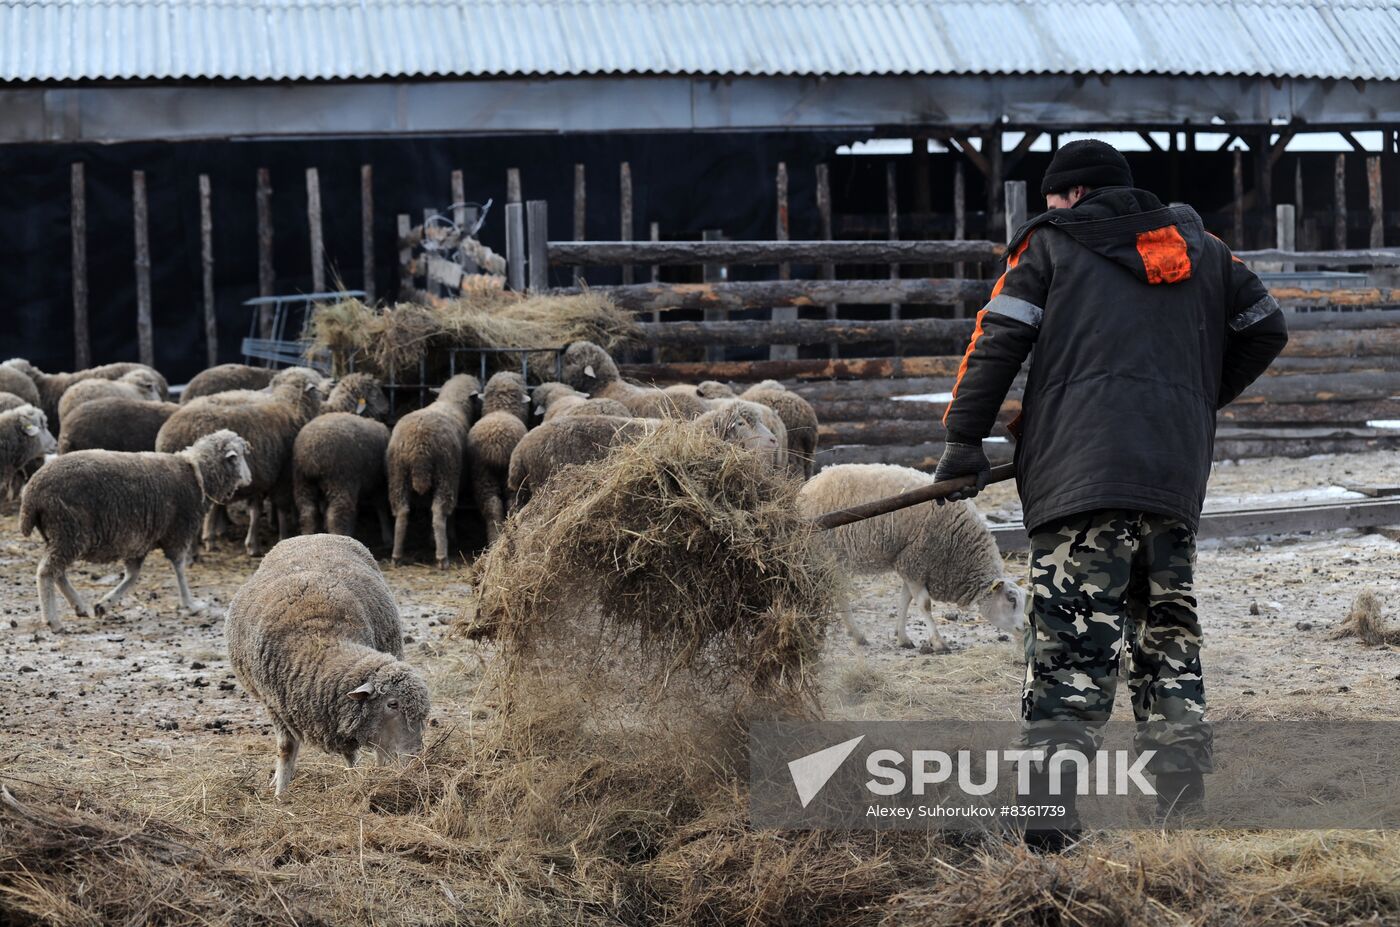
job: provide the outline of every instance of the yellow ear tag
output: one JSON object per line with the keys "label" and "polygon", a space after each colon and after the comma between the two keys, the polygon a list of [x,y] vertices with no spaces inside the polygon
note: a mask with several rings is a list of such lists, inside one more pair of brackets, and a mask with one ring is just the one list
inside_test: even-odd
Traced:
{"label": "yellow ear tag", "polygon": [[356,414],[363,414],[367,404],[365,399],[363,397],[357,401]]}

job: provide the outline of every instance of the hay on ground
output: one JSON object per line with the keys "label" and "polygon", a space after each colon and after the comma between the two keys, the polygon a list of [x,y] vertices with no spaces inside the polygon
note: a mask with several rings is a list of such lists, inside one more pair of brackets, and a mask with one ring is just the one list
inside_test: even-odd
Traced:
{"label": "hay on ground", "polygon": [[605,656],[638,655],[651,671],[634,686],[659,691],[685,674],[716,692],[752,693],[764,698],[812,695],[813,669],[831,612],[837,581],[831,559],[796,505],[797,484],[765,466],[756,455],[723,441],[692,422],[666,422],[642,440],[616,448],[602,461],[558,472],[507,524],[499,542],[478,565],[475,608],[466,621],[469,633],[496,638],[514,674],[551,643],[579,655],[599,652],[589,634],[613,641]]}
{"label": "hay on ground", "polygon": [[[431,381],[441,381],[448,374],[448,349],[495,348],[554,349],[578,340],[590,340],[610,350],[635,342],[639,331],[632,316],[601,295],[587,292],[572,296],[524,295],[486,286],[474,287],[462,298],[431,306],[414,303],[402,303],[375,309],[353,298],[318,308],[311,319],[311,352],[329,351],[337,372],[352,367],[384,377],[416,376],[422,363],[427,363]],[[519,358],[488,358],[488,373],[498,369],[519,369]],[[544,353],[530,356],[530,369],[551,372],[553,355]],[[467,364],[469,372],[477,372],[473,363]]]}
{"label": "hay on ground", "polygon": [[1337,627],[1334,636],[1338,638],[1356,637],[1369,646],[1400,646],[1400,627],[1388,625],[1383,615],[1382,601],[1373,589],[1364,589],[1356,597],[1345,620]]}

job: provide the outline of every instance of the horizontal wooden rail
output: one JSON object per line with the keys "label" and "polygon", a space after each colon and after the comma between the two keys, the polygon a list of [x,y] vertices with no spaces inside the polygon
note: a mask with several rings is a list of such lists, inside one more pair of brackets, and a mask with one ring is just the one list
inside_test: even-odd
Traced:
{"label": "horizontal wooden rail", "polygon": [[883,241],[872,240],[817,241],[716,241],[670,242],[631,241],[595,242],[553,241],[548,243],[549,262],[555,265],[607,266],[630,264],[661,265],[759,265],[789,263],[865,263],[869,264],[987,262],[1000,260],[1005,246],[991,241],[963,240]]}
{"label": "horizontal wooden rail", "polygon": [[604,295],[620,308],[635,312],[719,309],[734,310],[782,306],[823,306],[829,304],[879,305],[888,303],[952,305],[966,300],[983,301],[989,296],[992,284],[984,281],[930,278],[903,280],[788,280],[686,284],[657,283],[583,288],[563,288],[550,291],[552,295],[569,296],[587,292]]}
{"label": "horizontal wooden rail", "polygon": [[702,347],[716,345],[732,346],[793,345],[820,343],[838,343],[843,344],[896,341],[924,344],[934,342],[947,343],[951,350],[962,350],[973,332],[973,321],[969,319],[863,320],[807,320],[641,323],[642,340],[650,346]]}
{"label": "horizontal wooden rail", "polygon": [[1233,254],[1242,260],[1253,262],[1276,262],[1312,265],[1323,267],[1352,266],[1400,266],[1400,249],[1375,249],[1324,251],[1290,251],[1275,249],[1238,251]]}

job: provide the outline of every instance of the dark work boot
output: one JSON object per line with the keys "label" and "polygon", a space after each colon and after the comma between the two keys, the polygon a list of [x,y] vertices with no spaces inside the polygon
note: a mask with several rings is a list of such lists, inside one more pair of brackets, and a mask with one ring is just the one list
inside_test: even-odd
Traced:
{"label": "dark work boot", "polygon": [[1155,778],[1154,785],[1157,795],[1155,822],[1159,825],[1169,823],[1180,823],[1182,819],[1200,814],[1203,810],[1205,794],[1204,775],[1198,771],[1160,773]]}
{"label": "dark work boot", "polygon": [[1024,819],[1023,841],[1028,848],[1037,853],[1059,853],[1076,843],[1083,836],[1076,805],[1078,777],[1076,768],[1070,763],[1061,769],[1060,794],[1050,795],[1050,776],[1046,764],[1032,764],[1029,782],[1030,791],[1019,799],[1023,804],[1030,806],[1061,806],[1064,810],[1063,814],[1048,813],[1031,815]]}

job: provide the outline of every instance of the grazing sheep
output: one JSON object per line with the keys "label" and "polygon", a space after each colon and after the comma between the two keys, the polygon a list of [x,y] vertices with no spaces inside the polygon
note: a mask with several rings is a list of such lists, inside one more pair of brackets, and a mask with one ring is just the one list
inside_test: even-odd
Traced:
{"label": "grazing sheep", "polygon": [[169,399],[168,384],[163,376],[147,365],[131,362],[114,363],[72,372],[44,373],[22,358],[7,360],[3,365],[25,374],[37,388],[40,399],[39,406],[45,413],[53,427],[59,427],[61,423],[58,403],[63,394],[71,384],[90,379],[117,379],[135,370],[145,370],[151,372],[157,380],[161,399]]}
{"label": "grazing sheep", "polygon": [[481,390],[479,379],[460,373],[448,380],[440,390],[437,399],[425,408],[405,415],[394,427],[387,452],[388,494],[395,521],[392,560],[396,566],[402,562],[412,495],[430,496],[436,557],[439,568],[446,569],[448,560],[447,531],[448,521],[456,507],[468,434],[473,422],[473,396]]}
{"label": "grazing sheep", "polygon": [[371,375],[363,373],[353,373],[340,378],[321,407],[321,414],[333,412],[346,412],[381,422],[387,422],[390,410],[388,400],[378,380]]}
{"label": "grazing sheep", "polygon": [[512,452],[526,433],[530,399],[523,377],[519,373],[499,372],[490,377],[482,395],[482,417],[470,428],[467,438],[468,469],[473,495],[485,525],[488,544],[493,544],[499,535],[504,521],[508,497],[506,487]]}
{"label": "grazing sheep", "polygon": [[19,529],[26,537],[37,527],[46,547],[36,575],[42,614],[52,630],[61,631],[54,593],[56,584],[79,617],[88,615],[87,606],[67,578],[66,571],[74,561],[122,561],[125,572],[120,583],[95,604],[96,614],[115,607],[138,578],[143,561],[152,550],[160,547],[174,568],[182,608],[192,612],[203,608],[193,600],[184,575],[208,500],[225,502],[252,479],[247,461],[248,443],[227,429],[200,438],[191,448],[175,453],[123,453],[99,450],[76,452],[53,459],[40,468],[22,494]]}
{"label": "grazing sheep", "polygon": [[98,399],[120,397],[139,400],[162,401],[160,384],[153,372],[145,369],[136,369],[114,380],[94,379],[85,380],[74,383],[65,390],[58,403],[59,425],[61,431],[63,420],[69,417],[77,407],[84,403]]}
{"label": "grazing sheep", "polygon": [[774,437],[775,443],[772,453],[772,462],[775,470],[782,471],[788,468],[789,454],[786,425],[780,415],[770,407],[759,403],[737,398],[724,398],[713,400],[705,400],[712,409],[721,409],[736,406],[746,409],[751,416],[763,424]]}
{"label": "grazing sheep", "polygon": [[83,403],[64,417],[58,439],[58,454],[81,450],[101,449],[128,452],[155,451],[158,432],[165,423],[181,406],[177,403],[120,397],[96,399]]}
{"label": "grazing sheep", "polygon": [[316,534],[323,515],[327,533],[352,536],[360,500],[367,492],[373,495],[386,545],[389,541],[389,520],[385,494],[385,457],[391,432],[382,420],[388,413],[388,403],[377,381],[367,374],[352,374],[340,380],[317,416],[301,428],[294,441],[292,456],[294,494],[302,535]]}
{"label": "grazing sheep", "polygon": [[22,370],[10,364],[0,364],[0,393],[7,393],[12,394],[26,403],[42,409],[42,402],[38,388],[34,381]]}
{"label": "grazing sheep", "polygon": [[239,683],[268,710],[277,742],[277,756],[272,784],[278,798],[284,794],[294,774],[300,746],[304,740],[343,758],[352,767],[361,748],[374,748],[380,762],[422,750],[422,729],[430,708],[429,692],[420,674],[404,661],[400,616],[392,594],[368,549],[352,538],[314,534],[277,543],[231,601],[224,630],[230,661]]}
{"label": "grazing sheep", "polygon": [[209,368],[195,375],[181,394],[180,402],[185,403],[200,397],[235,390],[260,390],[269,386],[273,377],[278,371],[268,368],[262,368],[241,364],[229,363]]}
{"label": "grazing sheep", "polygon": [[322,400],[326,399],[332,388],[333,381],[319,371],[308,367],[290,367],[277,371],[267,386],[260,389],[243,389],[227,390],[202,397],[212,403],[225,406],[260,402],[273,393],[279,385],[293,380],[303,385],[313,384]]}
{"label": "grazing sheep", "polygon": [[[931,618],[933,600],[977,608],[982,617],[998,629],[1010,631],[1022,625],[1026,592],[1005,574],[1004,563],[993,536],[971,504],[965,501],[943,504],[921,504],[823,532],[845,567],[855,573],[896,573],[902,580],[897,638],[902,647],[913,647],[906,630],[910,602],[918,600],[928,617],[931,645],[944,652],[948,649]],[[933,483],[933,476],[911,468],[882,464],[852,464],[827,467],[801,487],[798,504],[810,517],[899,494]],[[853,624],[849,600],[843,602],[844,625],[858,644],[866,640]]]}
{"label": "grazing sheep", "polygon": [[[241,391],[202,397],[180,407],[163,426],[157,436],[157,451],[175,452],[193,444],[199,437],[227,428],[245,437],[251,447],[248,457],[253,479],[237,496],[249,500],[249,525],[244,547],[252,557],[262,553],[258,530],[263,499],[271,498],[278,515],[279,535],[290,535],[294,514],[292,483],[292,447],[298,432],[319,410],[322,400],[320,375],[292,368],[276,375],[268,393]],[[211,508],[204,524],[204,543],[213,546],[217,509]]]}
{"label": "grazing sheep", "polygon": [[789,471],[795,476],[804,479],[811,479],[817,447],[818,420],[814,410],[807,400],[773,380],[765,380],[742,392],[739,398],[759,403],[773,409],[782,418],[787,430]]}
{"label": "grazing sheep", "polygon": [[702,398],[711,400],[727,398],[734,398],[738,396],[731,387],[718,381],[708,380],[700,382],[696,388],[697,395]]}
{"label": "grazing sheep", "polygon": [[47,426],[46,417],[42,411],[30,404],[23,404],[0,413],[0,487],[4,487],[6,499],[13,498],[24,484],[26,467],[36,461],[42,462],[46,455],[55,452],[57,444]]}
{"label": "grazing sheep", "polygon": [[593,397],[614,399],[626,406],[631,414],[638,417],[694,419],[708,411],[706,404],[696,396],[649,387],[636,386],[622,380],[616,364],[603,348],[593,343],[579,341],[570,345],[564,353],[561,379],[570,386]]}
{"label": "grazing sheep", "polygon": [[[521,440],[511,458],[507,485],[513,508],[519,507],[556,472],[570,465],[586,463],[603,458],[612,447],[638,439],[656,428],[659,420],[602,416],[564,416],[537,427]],[[709,411],[694,421],[697,427],[709,428],[725,440],[754,451],[765,457],[773,455],[777,439],[763,424],[760,417],[746,404],[735,404],[729,407]]]}
{"label": "grazing sheep", "polygon": [[535,413],[543,421],[549,421],[563,415],[612,415],[631,418],[631,412],[621,403],[614,399],[594,398],[563,383],[547,382],[534,388]]}

